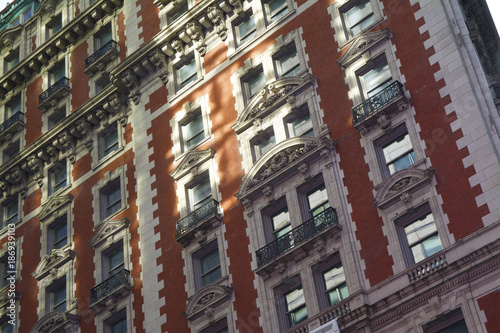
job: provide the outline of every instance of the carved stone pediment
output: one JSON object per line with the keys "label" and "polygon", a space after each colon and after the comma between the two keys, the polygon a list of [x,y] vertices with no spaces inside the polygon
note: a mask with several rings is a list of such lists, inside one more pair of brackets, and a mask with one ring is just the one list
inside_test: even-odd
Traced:
{"label": "carved stone pediment", "polygon": [[32,329],[29,333],[45,333],[68,332],[77,332],[78,328],[79,316],[57,311],[54,311],[49,313],[40,319]]}
{"label": "carved stone pediment", "polygon": [[342,56],[337,62],[341,66],[345,68],[347,67],[360,57],[366,52],[383,41],[392,37],[392,32],[386,28],[379,31],[363,33],[356,37],[352,43],[346,51]]}
{"label": "carved stone pediment", "polygon": [[265,86],[259,93],[255,94],[241,113],[237,116],[237,122],[231,128],[238,133],[240,133],[250,126],[255,118],[264,118],[268,113],[272,112],[275,108],[285,104],[296,95],[300,93],[306,86],[315,84],[316,79],[310,74],[308,74],[303,77],[299,76],[287,78],[283,78],[276,81]]}
{"label": "carved stone pediment", "polygon": [[56,249],[52,250],[50,254],[43,257],[41,261],[32,275],[38,280],[40,280],[46,277],[50,274],[56,279],[57,277],[57,271],[68,262],[73,260],[76,254],[77,253],[68,248],[64,249]]}
{"label": "carved stone pediment", "polygon": [[113,238],[113,236],[130,225],[130,220],[126,218],[123,218],[119,220],[110,220],[103,223],[99,229],[89,242],[95,249],[97,247],[107,240]]}
{"label": "carved stone pediment", "polygon": [[176,168],[170,175],[177,181],[191,170],[196,167],[200,165],[204,162],[212,158],[215,152],[210,148],[203,150],[195,150],[188,152],[181,162]]}
{"label": "carved stone pediment", "polygon": [[210,285],[201,289],[194,295],[188,299],[188,303],[185,310],[183,314],[189,321],[193,320],[204,314],[206,309],[210,308],[214,308],[230,299],[233,293],[233,288],[229,286]]}
{"label": "carved stone pediment", "polygon": [[312,137],[294,137],[279,143],[270,149],[257,161],[244,178],[241,186],[236,196],[240,201],[246,198],[251,199],[262,194],[268,195],[268,186],[273,186],[285,178],[291,173],[299,172],[303,167],[302,165],[323,157],[326,161],[333,150],[335,145],[334,141],[325,137],[320,139]]}
{"label": "carved stone pediment", "polygon": [[52,196],[45,204],[43,208],[37,217],[43,223],[47,218],[51,217],[55,217],[59,216],[61,209],[65,207],[73,201],[73,196],[69,194],[62,196]]}
{"label": "carved stone pediment", "polygon": [[423,170],[415,168],[408,168],[396,172],[380,185],[377,191],[375,198],[372,203],[379,208],[383,209],[396,201],[403,200],[409,200],[411,197],[411,193],[431,182],[434,174],[434,170],[427,169]]}

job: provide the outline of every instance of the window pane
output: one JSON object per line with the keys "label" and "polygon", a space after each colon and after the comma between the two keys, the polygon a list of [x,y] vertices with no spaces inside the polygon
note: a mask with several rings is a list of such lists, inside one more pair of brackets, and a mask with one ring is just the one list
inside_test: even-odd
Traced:
{"label": "window pane", "polygon": [[263,72],[260,72],[257,76],[248,81],[248,86],[250,97],[254,96],[257,93],[263,88],[264,88],[265,84],[266,84],[265,79]]}
{"label": "window pane", "polygon": [[240,45],[252,39],[256,36],[256,30],[255,26],[254,17],[250,16],[247,20],[243,22],[238,26],[237,25],[237,30],[239,37],[239,43]]}
{"label": "window pane", "polygon": [[389,166],[390,175],[397,171],[404,169],[414,164],[415,162],[415,155],[413,151],[412,151],[407,154],[394,161],[394,163],[390,165]]}
{"label": "window pane", "polygon": [[[111,41],[112,37],[112,33],[111,29],[106,29],[106,31],[103,31],[102,35],[97,39],[97,43],[96,47],[99,48],[103,47],[104,45],[110,41]],[[96,49],[95,51],[97,51]]]}
{"label": "window pane", "polygon": [[365,0],[360,4],[352,8],[346,13],[347,23],[351,36],[353,36],[360,32],[366,28],[370,25],[375,22],[375,16],[373,15],[373,11],[369,0]]}
{"label": "window pane", "polygon": [[49,118],[49,129],[53,127],[64,120],[66,117],[66,111],[63,109],[57,111],[50,117]]}
{"label": "window pane", "polygon": [[325,186],[323,183],[321,186],[311,192],[310,191],[307,195],[308,202],[310,209],[311,215],[314,216],[322,212],[324,209],[329,207],[328,198]]}
{"label": "window pane", "polygon": [[285,295],[286,306],[289,319],[290,326],[293,326],[298,323],[306,319],[307,317],[307,310],[305,306],[305,301],[303,291],[301,286]]}
{"label": "window pane", "polygon": [[208,201],[212,198],[210,180],[208,179],[204,181],[204,182],[197,185],[192,189],[193,195],[193,199],[194,207],[195,209],[199,208],[208,203]]}
{"label": "window pane", "polygon": [[325,285],[326,290],[329,290],[345,282],[345,278],[344,271],[342,266],[338,267],[335,267],[330,270],[329,270],[324,273],[323,274]]}
{"label": "window pane", "polygon": [[370,97],[375,95],[381,91],[389,85],[392,80],[392,76],[388,65],[389,64],[385,63],[372,70],[363,76],[367,96]]}
{"label": "window pane", "polygon": [[197,78],[197,74],[196,61],[193,59],[188,63],[183,66],[179,69],[180,87],[182,88],[189,84],[191,82],[195,81]]}
{"label": "window pane", "polygon": [[291,77],[297,75],[300,71],[300,64],[299,59],[297,53],[298,52],[294,49],[293,51],[287,54],[280,59],[279,58],[279,63],[281,71],[281,76],[284,77]]}
{"label": "window pane", "polygon": [[218,250],[216,249],[202,258],[201,259],[202,278],[203,286],[208,285],[216,281],[221,278],[220,262]]}
{"label": "window pane", "polygon": [[12,223],[18,220],[18,203],[16,199],[16,201],[8,205],[6,209],[6,224]]}
{"label": "window pane", "polygon": [[127,326],[126,317],[123,318],[116,322],[111,325],[111,332],[114,333],[126,333],[127,331]]}
{"label": "window pane", "polygon": [[11,27],[14,27],[19,25],[20,23],[20,18],[18,18],[11,23]]}
{"label": "window pane", "polygon": [[187,147],[190,148],[194,146],[203,140],[205,136],[204,134],[203,119],[201,115],[199,115],[196,119],[192,121],[185,126],[185,130],[187,141]]}
{"label": "window pane", "polygon": [[63,313],[66,309],[66,288],[64,287],[62,288],[57,290],[52,293],[53,299],[54,311],[63,311]]}
{"label": "window pane", "polygon": [[66,166],[64,166],[59,169],[55,170],[53,174],[54,178],[54,186],[53,191],[55,192],[63,188],[67,185],[67,171]]}
{"label": "window pane", "polygon": [[437,233],[437,229],[432,214],[429,214],[424,217],[416,221],[404,228],[408,243],[411,249],[415,263],[416,263],[436,253],[442,249],[441,242]]}
{"label": "window pane", "polygon": [[117,127],[110,132],[104,136],[104,156],[106,156],[112,152],[117,150],[118,148],[118,132]]}
{"label": "window pane", "polygon": [[60,67],[62,68],[57,69],[53,74],[54,81],[51,83],[54,84],[64,77],[65,75],[65,70],[63,66]]}
{"label": "window pane", "polygon": [[309,112],[304,115],[296,120],[292,122],[292,127],[294,136],[313,136],[314,134],[311,121]]}
{"label": "window pane", "polygon": [[269,139],[257,145],[259,157],[263,155],[271,148],[276,144],[274,133]]}
{"label": "window pane", "polygon": [[402,135],[383,147],[382,148],[385,160],[391,174],[399,170],[406,168],[415,163],[415,155],[413,151],[410,139],[408,133]]}
{"label": "window pane", "polygon": [[181,16],[188,11],[188,7],[187,3],[184,3],[179,9],[171,11],[168,15],[167,18],[168,24],[170,24]]}
{"label": "window pane", "polygon": [[32,15],[32,11],[31,8],[27,10],[24,14],[24,22],[28,21],[29,17],[30,19]]}
{"label": "window pane", "polygon": [[287,5],[286,0],[274,0],[270,2],[269,1],[268,7],[269,5],[269,9],[271,16],[271,22],[275,22],[276,21],[288,13],[288,9]]}
{"label": "window pane", "polygon": [[466,320],[462,320],[458,322],[453,324],[446,328],[437,332],[438,333],[468,333],[468,330],[465,321]]}
{"label": "window pane", "polygon": [[1,327],[1,328],[0,332],[3,333],[14,333],[14,325],[7,323],[5,324]]}
{"label": "window pane", "polygon": [[63,247],[67,244],[67,226],[68,225],[64,224],[60,226],[59,226],[54,229],[54,247],[55,249],[59,249]]}
{"label": "window pane", "polygon": [[120,249],[114,252],[108,257],[109,271],[110,272],[109,276],[111,276],[122,270],[124,265],[124,257],[123,248],[120,248]]}
{"label": "window pane", "polygon": [[116,187],[112,189],[106,194],[106,206],[107,204],[106,211],[107,215],[105,216],[109,216],[117,211],[121,208],[121,194],[120,187]]}
{"label": "window pane", "polygon": [[289,232],[291,230],[289,213],[287,208],[285,208],[285,209],[271,216],[272,221],[273,225],[272,225],[275,237],[276,238],[278,238]]}

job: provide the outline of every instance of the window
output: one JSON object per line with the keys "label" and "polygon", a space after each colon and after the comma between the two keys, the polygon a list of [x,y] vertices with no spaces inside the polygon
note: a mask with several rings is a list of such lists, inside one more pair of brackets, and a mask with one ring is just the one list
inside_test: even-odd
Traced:
{"label": "window", "polygon": [[271,215],[273,238],[276,239],[288,233],[291,229],[290,217],[289,212],[287,206],[279,211]]}
{"label": "window", "polygon": [[110,85],[110,83],[109,76],[105,75],[103,76],[97,80],[95,84],[96,94],[100,92]]}
{"label": "window", "polygon": [[183,1],[181,4],[171,10],[167,13],[167,23],[170,24],[172,23],[185,13],[188,11],[188,5],[187,1]]}
{"label": "window", "polygon": [[102,254],[104,254],[103,259],[103,280],[113,276],[125,269],[124,262],[124,254],[123,243],[119,242]]}
{"label": "window", "polygon": [[14,261],[9,260],[7,255],[2,258],[1,259],[0,263],[1,271],[0,270],[1,277],[1,282],[0,280],[1,285],[0,288],[6,287],[6,286],[10,285],[11,281],[13,281],[13,278],[17,280],[16,273],[16,260],[14,255]]}
{"label": "window", "polygon": [[321,183],[321,185],[306,194],[309,211],[309,216],[313,217],[323,212],[326,208],[330,207],[326,190],[325,185]]}
{"label": "window", "polygon": [[95,52],[101,48],[107,43],[112,40],[112,34],[111,23],[108,23],[108,24],[101,28],[94,36],[94,52]]}
{"label": "window", "polygon": [[32,14],[32,9],[30,8],[26,10],[23,14],[23,18],[24,22],[26,22],[31,18]]}
{"label": "window", "polygon": [[293,47],[288,48],[285,52],[280,53],[275,56],[275,62],[277,74],[277,77],[282,78],[291,77],[295,76],[299,74],[301,70],[300,61],[294,44]]}
{"label": "window", "polygon": [[275,294],[277,310],[279,315],[280,325],[283,331],[298,324],[308,318],[307,310],[304,296],[304,292],[299,277],[298,277],[290,278],[288,283],[284,283],[275,289]]}
{"label": "window", "polygon": [[255,161],[259,159],[262,156],[271,148],[276,144],[276,140],[272,126],[264,131],[258,134],[251,142],[254,152],[254,157]]}
{"label": "window", "polygon": [[63,108],[56,109],[48,118],[48,128],[50,129],[52,128],[61,122],[66,118],[66,107],[61,107]]}
{"label": "window", "polygon": [[48,39],[58,32],[62,27],[62,15],[60,12],[59,14],[49,21],[46,25],[46,39]]}
{"label": "window", "polygon": [[253,39],[257,36],[257,32],[253,14],[250,11],[243,20],[235,22],[235,26],[236,46],[240,46]]}
{"label": "window", "polygon": [[360,74],[359,78],[360,80],[361,89],[365,98],[369,98],[377,94],[383,90],[393,82],[392,77],[389,66],[384,56],[383,57],[375,60],[375,66],[369,68]]}
{"label": "window", "polygon": [[67,162],[68,161],[64,160],[55,164],[49,171],[49,195],[51,195],[62,189],[66,187],[68,183],[67,178]]}
{"label": "window", "polygon": [[19,153],[20,149],[20,142],[21,141],[17,140],[13,142],[3,151],[2,156],[3,154],[2,159],[3,163],[6,163]]}
{"label": "window", "polygon": [[205,179],[198,183],[190,189],[190,197],[192,201],[192,209],[195,210],[200,208],[209,203],[212,199],[211,185],[210,180],[207,175]]}
{"label": "window", "polygon": [[128,332],[127,325],[127,319],[125,309],[123,309],[109,318],[104,321],[104,332],[107,333],[124,333]]}
{"label": "window", "polygon": [[48,227],[48,235],[49,239],[48,246],[48,254],[54,249],[60,249],[68,244],[68,219],[66,214],[58,218],[52,223]]}
{"label": "window", "polygon": [[19,203],[18,198],[15,194],[13,197],[9,199],[4,201],[1,205],[2,215],[2,228],[4,228],[9,224],[17,222],[19,219]]}
{"label": "window", "polygon": [[99,133],[99,160],[109,155],[113,152],[119,150],[119,137],[118,128],[116,122],[115,122],[103,131]]}
{"label": "window", "polygon": [[287,124],[287,128],[289,137],[308,136],[314,136],[314,132],[310,114],[307,105],[303,105],[298,111],[294,112],[288,117],[285,120]]}
{"label": "window", "polygon": [[5,111],[4,116],[4,121],[6,121],[11,117],[18,113],[19,111],[20,113],[22,108],[21,101],[21,97],[22,96],[18,95],[10,99],[8,103],[6,103]]}
{"label": "window", "polygon": [[196,60],[193,55],[187,60],[187,61],[179,65],[176,70],[176,74],[177,86],[179,90],[185,87],[198,79],[197,67]]}
{"label": "window", "polygon": [[197,290],[201,289],[203,287],[211,284],[219,280],[222,276],[219,253],[217,243],[217,241],[213,241],[200,250],[196,252],[193,256],[193,261],[195,276],[195,286]]}
{"label": "window", "polygon": [[449,313],[442,315],[432,322],[423,326],[423,333],[467,333],[469,332],[461,310],[462,309],[458,309]]}
{"label": "window", "polygon": [[411,143],[410,138],[405,126],[404,125],[395,129],[390,133],[375,142],[375,146],[380,162],[382,170],[382,175],[384,179],[388,178],[392,174],[400,170],[407,168],[416,162],[415,154]]}
{"label": "window", "polygon": [[50,69],[49,74],[49,86],[51,86],[58,82],[60,80],[65,77],[65,66],[64,62],[62,62],[55,65]]}
{"label": "window", "polygon": [[46,292],[47,302],[47,313],[53,311],[58,311],[65,312],[67,308],[66,287],[66,279],[67,278],[63,277],[48,287]]}
{"label": "window", "polygon": [[101,221],[111,216],[122,208],[122,201],[121,192],[120,179],[118,178],[106,186],[100,191],[101,195]]}
{"label": "window", "polygon": [[11,23],[11,27],[14,27],[19,25],[20,23],[20,17],[18,17],[13,21]]}
{"label": "window", "polygon": [[442,249],[442,245],[432,213],[428,212],[424,212],[429,208],[420,208],[418,211],[420,217],[411,219],[411,217],[405,218],[401,221],[398,221],[399,228],[398,232],[402,243],[402,248],[406,263],[410,266],[421,261],[430,256],[438,252]]}
{"label": "window", "polygon": [[14,325],[10,324],[11,323],[6,323],[0,327],[0,332],[3,333],[14,333]]}
{"label": "window", "polygon": [[215,323],[210,325],[211,326],[201,331],[201,333],[229,333],[228,327],[227,324],[227,319],[225,318]]}
{"label": "window", "polygon": [[329,304],[330,306],[335,304],[349,296],[345,279],[344,270],[341,264],[339,264],[322,272],[322,277],[324,290]]}
{"label": "window", "polygon": [[248,103],[252,97],[265,87],[266,83],[264,75],[264,74],[261,67],[260,69],[256,70],[253,74],[242,79],[243,89],[245,92],[246,102]]}
{"label": "window", "polygon": [[183,151],[187,150],[193,147],[202,141],[206,137],[205,133],[203,119],[202,115],[201,110],[194,113],[193,117],[188,118],[186,123],[183,125],[181,125],[182,136],[183,142]]}
{"label": "window", "polygon": [[9,53],[4,59],[4,74],[6,73],[13,68],[18,64],[20,60],[19,47],[15,49],[9,52]]}
{"label": "window", "polygon": [[376,21],[375,17],[370,0],[363,0],[361,1],[353,1],[354,5],[349,6],[342,10],[344,27],[346,31],[348,38],[356,35],[366,29]]}
{"label": "window", "polygon": [[281,18],[285,16],[289,11],[288,7],[287,0],[272,0],[264,4],[266,14],[268,21],[268,23],[272,23],[277,21]]}

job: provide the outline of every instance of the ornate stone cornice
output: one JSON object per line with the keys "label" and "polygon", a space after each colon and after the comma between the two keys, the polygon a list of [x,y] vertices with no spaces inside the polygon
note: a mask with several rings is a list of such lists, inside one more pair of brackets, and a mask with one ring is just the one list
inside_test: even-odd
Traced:
{"label": "ornate stone cornice", "polygon": [[110,118],[117,119],[123,126],[127,124],[128,99],[115,91],[109,86],[107,92],[87,101],[84,105],[70,115],[60,124],[52,130],[46,133],[24,149],[11,160],[0,166],[0,188],[4,195],[10,195],[20,191],[22,196],[26,195],[28,181],[35,180],[40,187],[43,183],[44,169],[47,164],[56,162],[62,157],[67,158],[71,163],[75,162],[79,144],[83,144],[88,149],[92,149],[92,135],[93,127],[107,124]]}
{"label": "ornate stone cornice", "polygon": [[379,208],[383,209],[399,200],[406,201],[411,200],[411,194],[427,184],[430,184],[434,174],[434,170],[427,169],[423,170],[411,167],[396,172],[393,174],[378,187],[376,196],[372,203]]}
{"label": "ornate stone cornice", "polygon": [[62,196],[51,196],[49,200],[45,203],[41,211],[36,217],[42,222],[46,222],[44,221],[48,218],[52,218],[56,217],[60,215],[61,209],[65,208],[68,205],[73,201],[73,196],[70,194]]}
{"label": "ornate stone cornice", "polygon": [[170,174],[176,181],[188,173],[191,172],[200,165],[214,156],[215,151],[210,148],[203,150],[193,150],[187,153],[181,162],[171,174]]}
{"label": "ornate stone cornice", "polygon": [[392,37],[392,32],[386,28],[379,31],[363,33],[354,38],[352,43],[342,56],[337,62],[341,67],[346,68],[355,61],[372,48],[376,46],[380,43]]}
{"label": "ornate stone cornice", "polygon": [[255,94],[244,109],[238,116],[235,124],[230,127],[239,134],[249,127],[253,125],[253,121],[259,119],[263,118],[278,107],[288,103],[294,106],[295,98],[293,98],[309,86],[315,85],[316,79],[311,74],[307,74],[303,77],[299,76],[288,78],[283,78],[269,84],[260,91],[259,93]]}
{"label": "ornate stone cornice", "polygon": [[[123,5],[123,0],[101,0],[95,2],[79,15],[72,20],[53,36],[17,64],[15,68],[0,78],[0,98],[3,98],[11,91],[22,85],[34,76],[41,71],[42,66],[46,64],[56,55],[61,52],[66,50],[67,46],[75,43],[80,39],[85,37],[87,30],[94,27],[96,21],[109,14],[113,14],[113,10]],[[54,14],[53,9],[56,1],[52,0],[46,0],[41,2],[39,7],[29,22],[34,22],[35,17],[49,14],[51,17]],[[12,43],[15,38],[22,31],[24,24],[11,29],[7,29],[0,33],[0,40],[7,44]]]}
{"label": "ornate stone cornice", "polygon": [[55,311],[49,313],[40,319],[32,329],[29,333],[39,333],[72,332],[77,332],[78,328],[79,316],[68,313]]}
{"label": "ornate stone cornice", "polygon": [[187,305],[185,310],[183,314],[187,319],[191,321],[197,318],[205,313],[207,309],[214,308],[218,306],[222,303],[228,301],[233,293],[233,288],[229,286],[224,286],[213,284],[200,289],[198,292],[188,299]]}
{"label": "ornate stone cornice", "polygon": [[119,220],[110,220],[105,222],[101,225],[99,229],[89,242],[93,248],[99,247],[108,240],[113,240],[113,236],[125,229],[130,225],[130,220],[126,218],[123,218]]}
{"label": "ornate stone cornice", "polygon": [[335,142],[326,137],[319,138],[309,137],[294,137],[279,143],[273,147],[257,161],[244,178],[239,190],[235,196],[243,203],[248,203],[248,199],[252,200],[256,197],[262,194],[269,196],[268,191],[269,185],[271,187],[285,179],[290,173],[301,172],[304,170],[304,163],[308,164],[322,157],[330,162],[331,156],[335,146]]}

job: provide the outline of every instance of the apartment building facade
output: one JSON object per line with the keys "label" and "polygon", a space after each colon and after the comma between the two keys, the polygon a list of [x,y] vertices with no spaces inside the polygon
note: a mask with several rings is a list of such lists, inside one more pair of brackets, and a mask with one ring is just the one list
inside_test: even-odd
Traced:
{"label": "apartment building facade", "polygon": [[331,332],[334,318],[343,332],[498,332],[500,325],[500,133],[499,39],[484,0],[16,0],[0,13],[0,103],[2,122],[0,129],[1,254],[0,332],[295,332]]}

